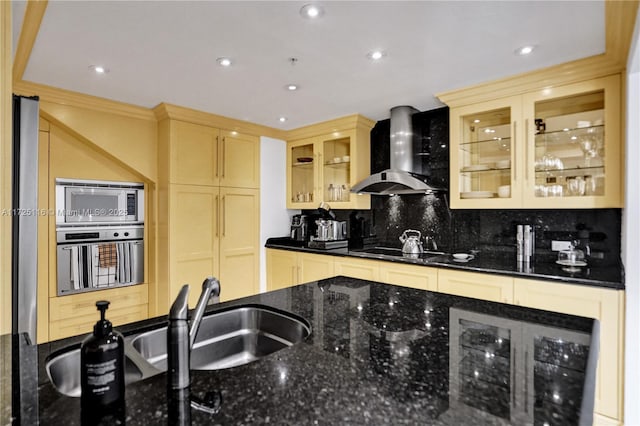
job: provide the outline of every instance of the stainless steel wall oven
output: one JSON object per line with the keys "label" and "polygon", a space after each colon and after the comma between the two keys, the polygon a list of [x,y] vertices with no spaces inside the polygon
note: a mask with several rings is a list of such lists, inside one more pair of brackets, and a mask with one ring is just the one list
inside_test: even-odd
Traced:
{"label": "stainless steel wall oven", "polygon": [[144,184],[138,183],[67,179],[57,178],[56,186],[57,296],[76,293],[144,283]]}

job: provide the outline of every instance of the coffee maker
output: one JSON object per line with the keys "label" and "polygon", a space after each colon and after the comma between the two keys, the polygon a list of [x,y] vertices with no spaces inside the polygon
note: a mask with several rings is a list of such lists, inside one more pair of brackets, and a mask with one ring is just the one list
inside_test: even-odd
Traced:
{"label": "coffee maker", "polygon": [[308,216],[301,214],[297,214],[292,217],[290,231],[290,235],[291,239],[298,241],[308,241]]}

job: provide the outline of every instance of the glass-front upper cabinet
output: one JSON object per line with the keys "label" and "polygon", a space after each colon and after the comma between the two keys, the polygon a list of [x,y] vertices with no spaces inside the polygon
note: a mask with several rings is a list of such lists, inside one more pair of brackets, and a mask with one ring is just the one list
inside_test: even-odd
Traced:
{"label": "glass-front upper cabinet", "polygon": [[346,117],[351,126],[346,130],[337,129],[329,133],[324,133],[311,137],[289,141],[287,145],[287,207],[293,209],[316,209],[321,202],[327,202],[332,209],[370,209],[370,196],[350,193],[352,186],[369,175],[370,167],[370,132],[373,122],[360,116]]}
{"label": "glass-front upper cabinet", "polygon": [[621,161],[620,87],[618,75],[560,87],[542,90],[525,96],[525,123],[527,132],[526,139],[532,142],[527,145],[526,194],[528,204],[543,207],[555,207],[559,205],[572,208],[619,207],[622,199],[620,183],[622,166]]}
{"label": "glass-front upper cabinet", "polygon": [[316,194],[317,166],[319,156],[315,149],[316,141],[315,137],[314,138],[288,143],[287,161],[288,167],[288,183],[287,187],[288,197],[287,204],[295,205],[297,209],[309,209],[317,207],[317,202],[318,194]]}
{"label": "glass-front upper cabinet", "polygon": [[622,207],[621,177],[623,173],[621,158],[620,75],[613,75],[577,83],[546,88],[516,96],[459,107],[451,109],[451,203],[453,208],[587,208]]}
{"label": "glass-front upper cabinet", "polygon": [[516,155],[519,147],[518,122],[521,112],[521,97],[512,97],[495,101],[458,108],[451,110],[451,191],[452,205],[459,207],[477,208],[488,207],[519,207],[521,204],[522,192],[512,189],[519,183],[517,173],[520,160]]}

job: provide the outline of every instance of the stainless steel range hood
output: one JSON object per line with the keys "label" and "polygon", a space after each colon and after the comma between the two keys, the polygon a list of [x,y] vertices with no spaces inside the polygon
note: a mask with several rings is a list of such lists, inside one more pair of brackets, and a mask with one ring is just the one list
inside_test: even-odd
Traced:
{"label": "stainless steel range hood", "polygon": [[384,195],[432,193],[446,192],[446,189],[430,185],[428,177],[414,172],[413,134],[411,116],[420,111],[410,106],[398,106],[391,109],[390,134],[390,168],[381,172],[372,175],[352,187],[351,192]]}

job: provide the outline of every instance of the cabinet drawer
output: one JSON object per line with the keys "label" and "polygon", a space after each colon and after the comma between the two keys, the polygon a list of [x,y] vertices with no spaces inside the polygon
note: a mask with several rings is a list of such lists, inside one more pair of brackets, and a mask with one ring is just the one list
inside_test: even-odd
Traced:
{"label": "cabinet drawer", "polygon": [[356,278],[367,280],[377,280],[379,276],[379,262],[375,261],[350,258],[347,257],[341,258],[335,262],[335,275],[341,275]]}
{"label": "cabinet drawer", "polygon": [[504,303],[513,303],[513,278],[509,277],[479,273],[465,272],[440,269],[438,273],[438,291],[444,293],[473,298]]}
{"label": "cabinet drawer", "polygon": [[[93,311],[84,315],[80,315],[76,314],[60,321],[51,321],[49,330],[50,340],[59,339],[74,336],[91,332],[95,323],[100,318],[95,305]],[[143,304],[116,309],[108,309],[106,317],[115,326],[126,324],[147,319],[148,317],[148,304]]]}
{"label": "cabinet drawer", "polygon": [[399,264],[395,264],[390,262],[380,263],[380,280],[385,283],[431,291],[437,291],[438,287],[438,269],[415,265]]}
{"label": "cabinet drawer", "polygon": [[69,322],[84,315],[90,315],[95,318],[98,318],[95,302],[101,300],[107,300],[111,303],[106,317],[115,324],[114,317],[119,310],[148,304],[148,284],[142,284],[129,287],[125,287],[52,298],[50,300],[50,320],[52,323],[58,321]]}

